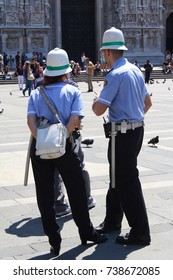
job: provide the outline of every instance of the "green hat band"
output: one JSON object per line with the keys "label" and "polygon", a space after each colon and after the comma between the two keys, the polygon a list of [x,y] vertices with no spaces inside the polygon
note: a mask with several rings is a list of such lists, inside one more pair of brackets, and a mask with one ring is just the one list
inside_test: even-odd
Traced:
{"label": "green hat band", "polygon": [[47,68],[46,66],[47,70],[51,71],[62,70],[69,68],[69,64],[62,66],[57,66],[55,67],[51,66],[47,66]]}
{"label": "green hat band", "polygon": [[110,42],[102,43],[102,46],[111,46],[115,45],[124,46],[125,44],[126,43],[119,41],[121,42]]}

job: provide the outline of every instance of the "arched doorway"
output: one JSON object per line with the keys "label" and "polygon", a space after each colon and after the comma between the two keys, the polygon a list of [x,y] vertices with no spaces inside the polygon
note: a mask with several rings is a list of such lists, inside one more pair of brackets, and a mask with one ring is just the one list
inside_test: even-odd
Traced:
{"label": "arched doorway", "polygon": [[90,0],[81,0],[83,1],[75,0],[61,0],[61,13],[62,47],[67,51],[69,55],[69,59],[80,63],[81,53],[85,52],[85,55],[91,59],[95,64],[96,58],[96,45],[95,40],[96,36],[95,31],[95,21],[96,1]]}
{"label": "arched doorway", "polygon": [[167,19],[166,24],[166,49],[172,51],[173,49],[173,13],[171,13]]}

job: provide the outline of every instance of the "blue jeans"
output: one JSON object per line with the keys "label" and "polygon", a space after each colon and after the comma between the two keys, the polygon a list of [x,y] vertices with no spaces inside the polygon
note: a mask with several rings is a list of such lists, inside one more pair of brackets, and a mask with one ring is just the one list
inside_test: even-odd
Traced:
{"label": "blue jeans", "polygon": [[24,90],[23,89],[23,93],[24,95],[27,90],[28,90],[28,95],[30,96],[32,88],[32,85],[33,81],[31,80],[27,80],[26,78],[26,86]]}

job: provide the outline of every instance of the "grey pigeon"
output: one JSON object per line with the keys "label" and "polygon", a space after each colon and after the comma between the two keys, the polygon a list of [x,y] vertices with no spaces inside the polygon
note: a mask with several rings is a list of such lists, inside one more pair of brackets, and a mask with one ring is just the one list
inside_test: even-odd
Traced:
{"label": "grey pigeon", "polygon": [[152,144],[154,147],[158,142],[159,144],[159,136],[157,136],[153,138],[148,141],[148,144]]}
{"label": "grey pigeon", "polygon": [[81,143],[87,145],[88,146],[93,144],[94,142],[94,140],[92,139],[86,139],[82,141],[81,142]]}

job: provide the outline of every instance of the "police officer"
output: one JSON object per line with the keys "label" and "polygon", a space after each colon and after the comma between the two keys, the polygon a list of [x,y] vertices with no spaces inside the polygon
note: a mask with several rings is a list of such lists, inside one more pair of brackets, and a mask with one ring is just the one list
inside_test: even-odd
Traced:
{"label": "police officer", "polygon": [[150,233],[148,219],[140,181],[139,179],[137,165],[137,158],[142,145],[144,132],[144,115],[152,105],[151,100],[144,81],[143,75],[139,69],[123,57],[123,51],[127,49],[125,45],[123,33],[118,29],[113,27],[105,31],[103,37],[101,50],[103,53],[107,63],[110,66],[111,70],[106,77],[105,85],[100,94],[96,93],[92,108],[95,114],[99,116],[105,113],[108,107],[108,117],[112,129],[108,147],[108,159],[110,166],[110,186],[107,193],[106,200],[106,215],[104,220],[96,229],[100,232],[120,231],[123,214],[124,213],[131,229],[129,233],[124,236],[118,235],[115,242],[123,244],[131,244],[150,245]]}
{"label": "police officer", "polygon": [[[97,243],[101,243],[107,240],[106,236],[96,232],[90,220],[88,209],[86,191],[84,181],[82,174],[82,169],[80,160],[78,156],[74,151],[74,148],[70,140],[72,137],[68,137],[66,141],[66,153],[61,157],[54,159],[41,159],[36,154],[37,123],[39,118],[43,117],[48,119],[52,123],[56,123],[57,121],[55,117],[44,100],[38,89],[35,89],[32,94],[29,100],[27,118],[29,128],[34,138],[31,147],[31,159],[36,189],[37,201],[41,216],[44,231],[47,236],[51,246],[51,250],[55,255],[59,255],[61,244],[60,228],[56,221],[54,205],[54,170],[57,168],[64,182],[67,192],[74,221],[78,227],[81,243],[86,244],[88,240]],[[80,122],[84,115],[83,112],[83,104],[80,91],[75,87],[67,83],[68,74],[71,70],[67,53],[63,49],[56,48],[49,52],[47,58],[47,65],[44,71],[44,79],[43,83],[46,94],[55,107],[59,114],[62,123],[66,126],[69,136],[70,136],[76,126],[80,128]]]}

